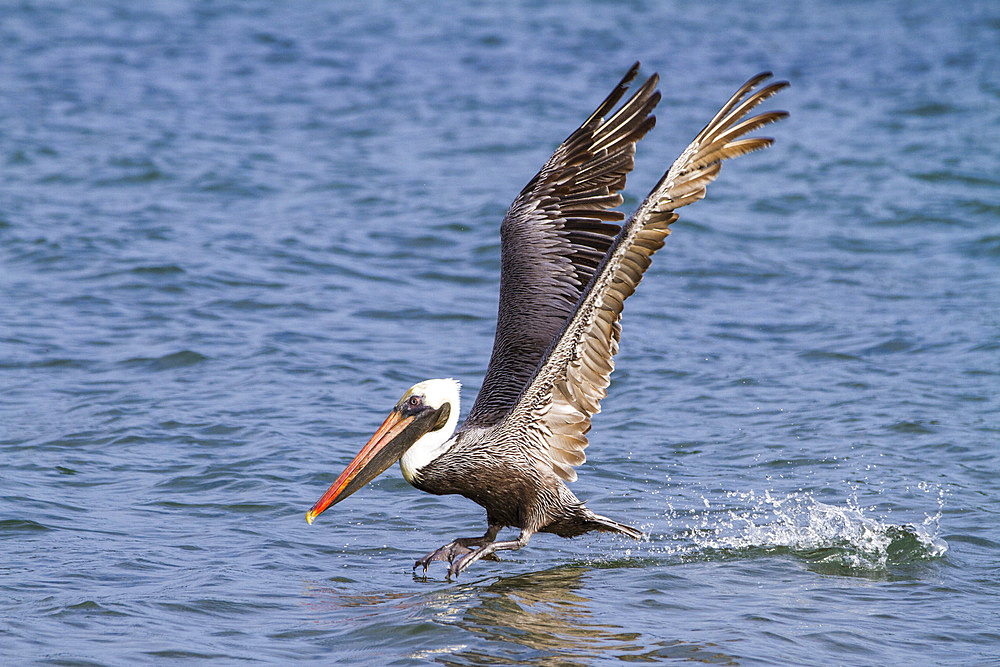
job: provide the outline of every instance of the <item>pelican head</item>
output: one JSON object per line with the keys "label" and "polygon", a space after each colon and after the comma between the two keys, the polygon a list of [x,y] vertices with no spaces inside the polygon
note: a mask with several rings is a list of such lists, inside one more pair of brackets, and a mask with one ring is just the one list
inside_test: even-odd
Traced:
{"label": "pelican head", "polygon": [[346,498],[390,467],[394,462],[399,461],[405,478],[412,483],[417,470],[443,452],[458,422],[460,384],[451,378],[422,381],[410,388],[396,404],[388,417],[355,458],[307,513],[307,520],[310,524],[324,510]]}

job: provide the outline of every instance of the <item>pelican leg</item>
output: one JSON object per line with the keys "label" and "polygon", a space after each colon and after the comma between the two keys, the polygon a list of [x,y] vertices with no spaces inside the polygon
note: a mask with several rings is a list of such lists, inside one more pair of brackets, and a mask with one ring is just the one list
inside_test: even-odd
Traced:
{"label": "pelican leg", "polygon": [[507,550],[516,550],[525,547],[534,531],[522,530],[519,536],[516,540],[500,542],[489,542],[476,550],[455,560],[451,561],[449,569],[449,577],[456,577],[473,563],[483,558],[495,557],[494,555],[496,551]]}
{"label": "pelican leg", "polygon": [[456,558],[461,558],[473,552],[472,547],[478,548],[484,545],[492,544],[500,530],[500,526],[491,524],[484,535],[480,537],[459,538],[428,554],[415,562],[413,569],[422,566],[425,574],[431,562],[438,560],[454,563]]}

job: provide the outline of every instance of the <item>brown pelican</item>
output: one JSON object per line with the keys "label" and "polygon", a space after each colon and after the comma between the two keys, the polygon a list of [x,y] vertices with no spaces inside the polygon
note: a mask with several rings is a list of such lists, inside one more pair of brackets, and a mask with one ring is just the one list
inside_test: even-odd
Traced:
{"label": "brown pelican", "polygon": [[[638,72],[637,62],[600,106],[561,145],[515,199],[501,225],[501,278],[499,312],[493,352],[481,389],[465,421],[458,427],[460,384],[452,379],[427,380],[409,388],[371,439],[307,514],[308,521],[355,492],[398,460],[405,480],[420,490],[436,494],[461,494],[486,508],[488,528],[483,536],[457,539],[416,561],[414,569],[437,560],[449,561],[449,576],[456,576],[478,560],[525,546],[533,533],[546,532],[569,538],[591,531],[606,531],[641,539],[641,531],[590,511],[566,486],[578,477],[573,467],[585,462],[586,435],[608,387],[620,336],[620,319],[624,300],[634,292],[655,251],[662,247],[679,208],[702,198],[724,160],[769,146],[773,139],[744,135],[788,115],[780,110],[745,118],[751,110],[789,84],[777,81],[758,89],[772,74],[762,73],[743,84],[677,159],[634,213],[619,227],[624,215],[611,209],[623,203],[620,193],[633,166],[635,145],[655,124],[651,113],[660,98],[657,74],[650,77],[618,110],[614,110]],[[521,534],[514,540],[496,541],[502,527],[518,528]]]}

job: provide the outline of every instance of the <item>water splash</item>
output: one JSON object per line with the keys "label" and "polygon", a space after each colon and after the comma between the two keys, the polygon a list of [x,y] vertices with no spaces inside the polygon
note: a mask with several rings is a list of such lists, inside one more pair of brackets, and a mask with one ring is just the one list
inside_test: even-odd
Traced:
{"label": "water splash", "polygon": [[674,526],[684,526],[677,533],[652,538],[657,549],[684,559],[743,557],[760,553],[789,553],[814,565],[827,566],[832,570],[883,571],[942,556],[949,546],[938,534],[944,499],[943,490],[938,489],[938,510],[917,524],[898,524],[876,515],[874,507],[862,507],[853,496],[842,505],[828,504],[815,499],[812,493],[802,491],[779,495],[768,491],[728,492],[724,503],[702,498],[705,508],[687,512],[669,511],[666,516]]}

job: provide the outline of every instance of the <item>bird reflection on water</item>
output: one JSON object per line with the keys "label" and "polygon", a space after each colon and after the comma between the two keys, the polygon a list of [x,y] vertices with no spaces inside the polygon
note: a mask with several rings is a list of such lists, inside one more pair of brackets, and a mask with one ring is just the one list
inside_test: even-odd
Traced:
{"label": "bird reflection on water", "polygon": [[[494,664],[504,661],[536,665],[590,664],[594,658],[607,657],[638,661],[678,658],[718,664],[735,664],[731,657],[702,646],[679,641],[671,642],[658,641],[651,645],[644,642],[641,633],[628,631],[620,626],[595,619],[590,609],[592,605],[585,589],[584,577],[593,568],[581,565],[569,565],[511,577],[504,577],[476,591],[478,602],[453,622],[486,642],[468,647],[449,656],[438,656],[441,663],[452,665]],[[497,642],[506,645],[498,661]]]}
{"label": "bird reflection on water", "polygon": [[600,658],[612,658],[630,661],[688,660],[712,664],[737,664],[735,657],[719,652],[718,647],[681,641],[650,640],[642,634],[594,617],[584,577],[595,568],[585,565],[566,565],[516,576],[498,578],[491,583],[486,580],[427,593],[408,594],[386,593],[346,595],[332,588],[312,589],[318,604],[324,607],[350,607],[352,619],[368,618],[390,611],[395,617],[401,610],[441,627],[452,627],[465,631],[466,641],[452,643],[448,650],[414,651],[409,657],[420,660],[431,660],[447,665],[520,664],[539,665],[584,665]]}

